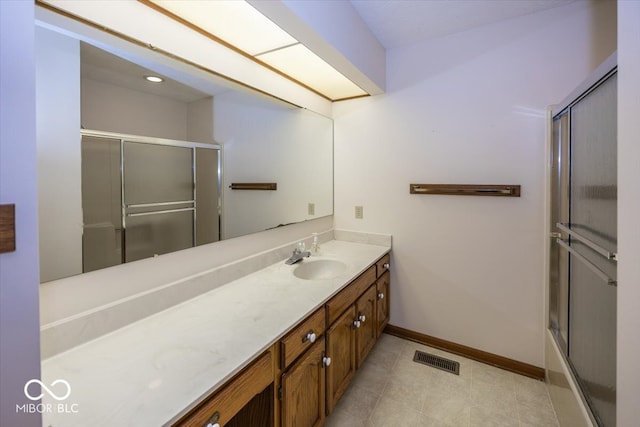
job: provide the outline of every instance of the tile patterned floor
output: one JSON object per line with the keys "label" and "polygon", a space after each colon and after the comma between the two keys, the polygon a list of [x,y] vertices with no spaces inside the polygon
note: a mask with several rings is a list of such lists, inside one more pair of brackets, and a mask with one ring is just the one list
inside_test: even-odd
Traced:
{"label": "tile patterned floor", "polygon": [[[326,423],[327,427],[500,427],[559,427],[545,384],[539,381],[392,336],[383,334],[352,382]],[[460,376],[413,362],[415,350],[421,350],[460,362]]]}

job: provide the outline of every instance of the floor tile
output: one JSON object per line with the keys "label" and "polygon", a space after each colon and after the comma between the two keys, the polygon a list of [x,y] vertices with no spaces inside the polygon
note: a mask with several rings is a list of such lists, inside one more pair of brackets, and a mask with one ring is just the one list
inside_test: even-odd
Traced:
{"label": "floor tile", "polygon": [[[405,340],[383,333],[376,345],[354,377],[351,384],[327,421],[328,427],[381,427],[386,426],[407,427],[558,427],[557,419],[549,398],[545,383],[456,355]],[[416,350],[422,351],[460,362],[460,376],[412,361]]]}
{"label": "floor tile", "polygon": [[335,409],[332,413],[326,420],[325,427],[366,427],[367,425],[366,419],[359,415],[355,415],[340,409]]}
{"label": "floor tile", "polygon": [[427,387],[425,384],[420,381],[414,381],[410,378],[398,377],[392,377],[386,385],[382,395],[382,399],[390,399],[402,402],[413,409],[418,411],[422,410],[424,399],[424,393]]}
{"label": "floor tile", "polygon": [[399,350],[394,348],[390,348],[387,346],[375,346],[367,357],[365,363],[372,364],[387,370],[392,370],[394,367],[399,357]]}
{"label": "floor tile", "polygon": [[524,378],[517,379],[515,383],[516,395],[518,402],[545,405],[550,405],[550,400],[547,388],[544,382],[533,379],[522,377]]}
{"label": "floor tile", "polygon": [[447,424],[456,423],[460,418],[468,419],[469,411],[472,403],[468,392],[460,390],[456,393],[445,395],[437,394],[435,390],[426,396],[422,409],[422,414]]}
{"label": "floor tile", "polygon": [[348,413],[362,417],[364,415],[365,417],[372,413],[380,397],[380,393],[369,389],[360,387],[356,384],[351,384],[347,389],[337,405],[335,410],[341,410]]}
{"label": "floor tile", "polygon": [[502,412],[498,411],[482,406],[475,406],[470,408],[469,427],[519,427],[519,420],[517,416],[513,417]]}
{"label": "floor tile", "polygon": [[498,382],[494,383],[478,382],[473,381],[471,389],[471,398],[475,406],[485,408],[493,412],[499,412],[507,415],[513,418],[517,419],[518,415],[518,404],[514,387],[511,385],[505,386],[505,384]]}
{"label": "floor tile", "polygon": [[391,375],[391,371],[375,365],[365,363],[356,373],[352,379],[352,383],[360,387],[368,389],[377,393],[381,394]]}
{"label": "floor tile", "polygon": [[436,419],[425,413],[423,413],[419,416],[418,421],[416,424],[416,427],[469,427],[469,420],[470,408],[467,407],[459,413],[450,417],[446,419]]}
{"label": "floor tile", "polygon": [[369,419],[369,424],[374,427],[396,427],[403,426],[412,427],[417,423],[420,416],[420,411],[413,409],[411,406],[404,402],[382,397],[384,398],[381,398]]}
{"label": "floor tile", "polygon": [[557,427],[558,423],[556,415],[550,402],[541,404],[534,402],[518,403],[518,410],[520,422],[528,426],[549,427]]}

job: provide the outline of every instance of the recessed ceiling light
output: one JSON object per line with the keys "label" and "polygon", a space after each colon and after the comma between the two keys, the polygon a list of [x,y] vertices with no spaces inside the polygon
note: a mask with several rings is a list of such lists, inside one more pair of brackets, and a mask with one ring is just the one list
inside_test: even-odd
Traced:
{"label": "recessed ceiling light", "polygon": [[146,76],[145,75],[145,79],[150,82],[155,83],[160,83],[164,81],[164,79],[158,76],[150,75]]}

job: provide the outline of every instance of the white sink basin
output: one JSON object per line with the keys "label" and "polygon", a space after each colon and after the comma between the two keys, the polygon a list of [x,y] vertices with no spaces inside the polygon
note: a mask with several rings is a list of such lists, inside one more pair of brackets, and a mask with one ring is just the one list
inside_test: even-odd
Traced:
{"label": "white sink basin", "polygon": [[342,261],[327,259],[321,259],[319,260],[304,260],[294,269],[293,273],[296,277],[307,280],[322,280],[331,279],[339,276],[345,271],[347,266]]}

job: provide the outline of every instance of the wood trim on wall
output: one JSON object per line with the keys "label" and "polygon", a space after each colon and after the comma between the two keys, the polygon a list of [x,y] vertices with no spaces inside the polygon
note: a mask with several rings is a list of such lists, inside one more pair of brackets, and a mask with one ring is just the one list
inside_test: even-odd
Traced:
{"label": "wood trim on wall", "polygon": [[521,185],[494,185],[460,184],[420,184],[412,183],[410,186],[410,194],[437,195],[481,196],[516,197],[520,197],[521,193]]}
{"label": "wood trim on wall", "polygon": [[235,190],[270,190],[274,191],[277,190],[277,183],[273,182],[266,182],[262,183],[231,183],[229,186],[230,189]]}
{"label": "wood trim on wall", "polygon": [[0,253],[12,252],[16,250],[15,237],[15,204],[2,204],[0,207]]}
{"label": "wood trim on wall", "polygon": [[480,350],[470,347],[403,328],[389,324],[385,328],[384,332],[402,338],[462,356],[522,375],[539,380],[545,380],[545,370],[539,367]]}

